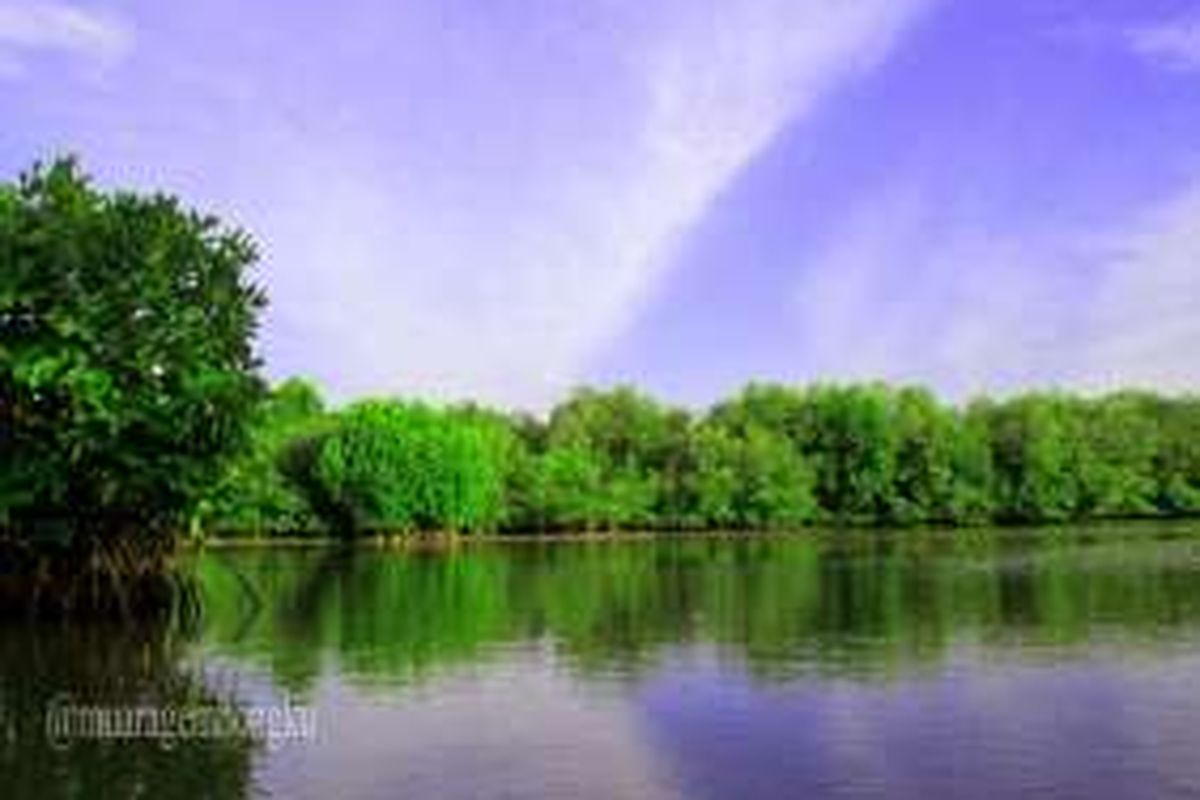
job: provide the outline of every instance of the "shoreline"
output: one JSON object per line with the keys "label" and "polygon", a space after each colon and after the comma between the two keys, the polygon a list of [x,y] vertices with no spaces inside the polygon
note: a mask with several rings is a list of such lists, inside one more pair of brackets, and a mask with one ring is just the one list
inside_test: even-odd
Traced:
{"label": "shoreline", "polygon": [[1129,518],[1037,524],[1023,523],[970,526],[878,526],[862,525],[826,526],[771,530],[715,530],[693,529],[646,531],[631,530],[588,532],[458,534],[442,533],[373,534],[346,539],[325,535],[241,535],[217,536],[185,544],[184,551],[255,549],[364,549],[389,550],[445,549],[466,546],[623,543],[663,541],[810,539],[824,541],[834,538],[857,541],[868,539],[958,539],[978,536],[1033,537],[1047,539],[1062,535],[1084,539],[1100,536],[1145,536],[1145,528],[1155,529],[1150,537],[1159,539],[1195,535],[1200,536],[1200,517],[1181,517],[1168,520],[1149,518]]}

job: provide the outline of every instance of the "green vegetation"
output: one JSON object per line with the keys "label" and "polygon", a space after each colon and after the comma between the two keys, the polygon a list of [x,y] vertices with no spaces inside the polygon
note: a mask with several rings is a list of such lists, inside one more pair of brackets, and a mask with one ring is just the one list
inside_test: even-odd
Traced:
{"label": "green vegetation", "polygon": [[[211,505],[214,527],[244,534],[327,531],[336,533],[515,532],[717,529],[787,529],[814,524],[876,525],[1042,523],[1105,518],[1190,516],[1200,511],[1200,398],[1125,392],[1096,397],[1034,392],[1000,401],[981,399],[960,407],[943,404],[925,389],[877,384],[799,388],[754,384],[700,415],[664,406],[629,388],[579,390],[542,419],[487,411],[474,406],[435,408],[419,403],[378,400],[357,403],[341,411],[323,412],[313,387],[292,381],[275,390],[258,416],[258,444],[221,485],[220,501]],[[304,395],[303,412],[287,396]]]}
{"label": "green vegetation", "polygon": [[503,483],[504,430],[487,420],[465,412],[441,411],[419,403],[368,401],[348,408],[324,437],[312,463],[314,483],[320,487],[334,513],[333,520],[346,530],[388,529],[402,531],[438,529],[471,530],[494,527],[500,519]]}
{"label": "green vegetation", "polygon": [[71,159],[36,167],[13,185],[0,185],[0,441],[0,564],[7,576],[0,586],[4,599],[41,600],[65,609],[152,603],[169,587],[170,555],[199,498],[218,480],[227,458],[240,450],[261,389],[251,344],[263,296],[244,276],[256,253],[246,235],[183,207],[171,196],[98,192]]}
{"label": "green vegetation", "polygon": [[307,443],[321,432],[326,419],[324,407],[317,388],[303,381],[294,378],[274,388],[254,410],[250,441],[226,468],[218,481],[213,484],[197,507],[192,521],[195,528],[267,531],[282,533],[313,529],[319,526],[319,520],[306,497],[308,493],[296,491],[294,480],[308,471],[303,464]]}

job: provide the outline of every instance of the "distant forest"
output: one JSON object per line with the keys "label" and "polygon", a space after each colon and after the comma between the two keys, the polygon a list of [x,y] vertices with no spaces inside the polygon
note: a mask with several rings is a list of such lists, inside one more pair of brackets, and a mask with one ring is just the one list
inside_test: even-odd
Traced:
{"label": "distant forest", "polygon": [[331,412],[311,383],[292,379],[274,388],[256,412],[250,445],[203,500],[193,521],[198,530],[242,535],[452,532],[595,532],[612,530],[789,529],[812,525],[967,525],[1056,522],[1085,519],[1188,516],[1200,512],[1200,398],[1128,391],[1093,398],[1061,393],[1032,393],[1001,400],[981,398],[960,407],[942,403],[927,389],[879,384],[795,387],[755,384],[700,414],[661,404],[629,387],[578,390],[543,417],[502,413],[472,404],[444,407],[403,400],[365,400]]}

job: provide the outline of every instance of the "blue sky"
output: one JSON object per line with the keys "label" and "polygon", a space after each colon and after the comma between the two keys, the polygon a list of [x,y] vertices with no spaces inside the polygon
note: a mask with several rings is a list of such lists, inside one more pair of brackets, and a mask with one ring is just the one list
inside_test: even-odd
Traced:
{"label": "blue sky", "polygon": [[1033,386],[1200,388],[1200,91],[1200,6],[1193,0],[589,0],[437,0],[247,3],[232,0],[67,2],[0,1],[0,172],[12,177],[36,157],[76,151],[102,182],[166,188],[248,227],[263,245],[262,279],[273,298],[261,342],[271,375],[312,375],[340,399],[367,393],[419,394],[539,408],[580,382],[633,381],[672,400],[703,404],[753,378],[791,381],[874,378],[928,383],[950,397]]}

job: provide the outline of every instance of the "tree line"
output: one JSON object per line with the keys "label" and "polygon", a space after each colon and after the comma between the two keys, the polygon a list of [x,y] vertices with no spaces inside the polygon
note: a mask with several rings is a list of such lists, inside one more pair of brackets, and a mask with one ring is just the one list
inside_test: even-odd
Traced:
{"label": "tree line", "polygon": [[204,529],[245,534],[324,532],[336,534],[446,532],[593,532],[622,530],[789,529],[812,525],[969,525],[1191,515],[1200,511],[1200,398],[1129,391],[1091,397],[1047,391],[951,406],[923,388],[882,384],[791,386],[755,383],[701,413],[665,405],[630,387],[577,390],[543,417],[492,410],[472,404],[439,407],[413,400],[370,399],[329,411],[314,385],[294,378],[272,389],[256,414],[251,444],[201,503],[196,522]]}

